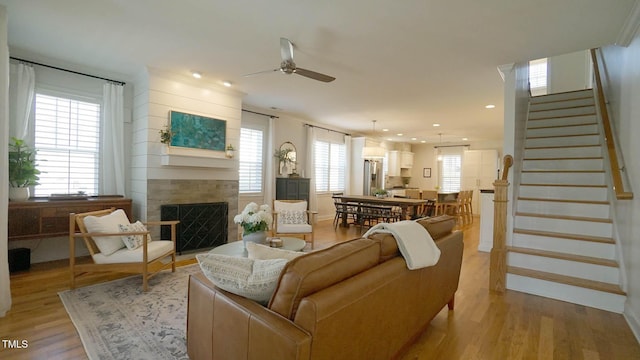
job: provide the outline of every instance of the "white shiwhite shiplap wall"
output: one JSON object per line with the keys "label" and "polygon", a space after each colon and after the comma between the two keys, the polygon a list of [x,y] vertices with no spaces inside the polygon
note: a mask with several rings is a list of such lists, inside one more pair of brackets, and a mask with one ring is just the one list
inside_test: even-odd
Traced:
{"label": "white shiwhite shiplap wall", "polygon": [[[211,117],[227,121],[227,144],[231,144],[238,148],[241,123],[242,103],[243,94],[223,87],[212,82],[202,81],[153,69],[149,69],[137,77],[134,99],[134,118],[132,143],[131,178],[132,196],[135,206],[134,213],[142,218],[146,218],[147,208],[147,180],[154,179],[205,180],[238,180],[238,159],[229,160],[223,157],[225,153],[194,149],[178,149],[187,161],[181,166],[170,166],[162,165],[162,159],[167,153],[167,146],[161,143],[159,132],[169,121],[169,111],[177,111]],[[189,158],[192,158],[195,163],[203,159],[215,159],[212,166],[190,166]]]}

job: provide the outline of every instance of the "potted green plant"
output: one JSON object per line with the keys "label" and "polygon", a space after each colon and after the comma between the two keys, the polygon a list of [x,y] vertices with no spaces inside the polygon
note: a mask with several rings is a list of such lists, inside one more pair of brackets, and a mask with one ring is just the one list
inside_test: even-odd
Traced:
{"label": "potted green plant", "polygon": [[166,145],[170,145],[173,134],[170,129],[168,125],[165,125],[163,129],[159,130],[160,138],[160,142]]}
{"label": "potted green plant", "polygon": [[381,189],[374,189],[373,193],[375,196],[379,198],[383,198],[387,196],[388,195],[388,191],[380,188]]}
{"label": "potted green plant", "polygon": [[36,151],[27,145],[23,140],[13,137],[9,147],[8,157],[9,159],[9,179],[10,189],[9,198],[13,201],[26,201],[29,197],[29,186],[39,185],[38,181],[40,172],[36,167],[35,160]]}

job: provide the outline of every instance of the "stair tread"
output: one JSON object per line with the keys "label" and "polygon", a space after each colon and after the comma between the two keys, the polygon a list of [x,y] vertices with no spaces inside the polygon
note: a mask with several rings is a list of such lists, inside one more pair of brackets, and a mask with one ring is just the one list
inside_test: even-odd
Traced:
{"label": "stair tread", "polygon": [[595,136],[600,135],[597,133],[589,133],[585,134],[572,134],[552,135],[539,136],[529,137],[524,138],[527,140],[536,139],[560,138],[571,137],[580,137],[591,136]]}
{"label": "stair tread", "polygon": [[[549,109],[538,109],[540,110],[534,109],[528,111],[531,113],[541,112],[548,111],[564,110],[569,109],[577,109],[584,108],[593,107],[596,105],[594,104],[586,104],[584,105],[577,105],[565,107],[557,107]],[[571,99],[571,101],[574,101],[578,99],[576,99]],[[536,104],[531,104],[534,105],[538,105]]]}
{"label": "stair tread", "polygon": [[528,269],[518,267],[508,266],[506,271],[511,274],[529,277],[574,286],[615,294],[626,296],[626,293],[621,289],[619,285],[574,277],[563,275]]}
{"label": "stair tread", "polygon": [[543,169],[538,169],[536,170],[523,170],[520,172],[525,173],[603,173],[606,171],[602,170],[583,170],[563,169],[564,170],[551,169],[547,170]]}
{"label": "stair tread", "polygon": [[532,201],[549,202],[573,203],[582,204],[606,205],[610,205],[608,201],[585,200],[569,199],[556,199],[542,198],[522,197],[518,197],[518,200]]}
{"label": "stair tread", "polygon": [[533,217],[543,218],[556,219],[566,220],[583,221],[595,222],[604,223],[612,223],[612,220],[610,219],[587,217],[580,217],[564,215],[552,215],[546,214],[532,213],[516,212],[516,216]]}
{"label": "stair tread", "polygon": [[558,128],[576,127],[580,126],[584,126],[597,125],[597,123],[581,123],[577,124],[573,124],[559,125],[554,125],[535,127],[527,127],[527,130],[549,129]]}
{"label": "stair tread", "polygon": [[606,188],[607,186],[608,185],[603,185],[583,184],[549,184],[529,183],[521,183],[520,186],[544,186],[565,187],[587,187],[602,188]]}
{"label": "stair tread", "polygon": [[545,120],[553,119],[568,118],[582,116],[587,116],[596,115],[595,111],[594,113],[574,114],[570,114],[554,116],[543,117],[531,119],[528,119],[528,121]]}
{"label": "stair tread", "polygon": [[571,261],[618,268],[619,264],[614,260],[606,259],[594,257],[570,254],[552,251],[529,248],[521,247],[517,247],[511,246],[506,249],[514,252],[524,254],[546,257],[551,258]]}
{"label": "stair tread", "polygon": [[561,149],[574,148],[595,147],[600,147],[600,144],[590,144],[588,145],[559,145],[549,146],[529,147],[525,147],[524,150],[529,150],[548,149]]}
{"label": "stair tread", "polygon": [[606,237],[591,236],[585,235],[571,234],[537,230],[521,229],[516,228],[512,231],[515,233],[538,236],[551,237],[560,238],[569,240],[573,240],[593,242],[611,244],[615,244],[614,239]]}
{"label": "stair tread", "polygon": [[523,161],[532,160],[540,161],[541,160],[601,160],[604,158],[601,156],[595,156],[593,157],[555,157],[535,158],[523,158]]}

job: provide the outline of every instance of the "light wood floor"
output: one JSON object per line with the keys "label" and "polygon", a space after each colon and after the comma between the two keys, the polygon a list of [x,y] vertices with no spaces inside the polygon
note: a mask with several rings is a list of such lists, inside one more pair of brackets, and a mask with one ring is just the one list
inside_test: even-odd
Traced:
{"label": "light wood floor", "polygon": [[[621,315],[508,290],[504,295],[493,294],[487,289],[489,254],[477,251],[479,224],[477,217],[473,225],[465,229],[465,251],[459,289],[457,293],[454,311],[442,310],[402,359],[603,359],[640,359],[640,348],[630,329]],[[0,318],[0,339],[28,340],[28,348],[8,350],[0,347],[0,359],[87,359],[77,333],[56,293],[69,288],[66,261],[32,265],[29,271],[11,275],[13,306],[5,318]],[[336,242],[356,238],[359,234],[356,228],[339,228],[335,232],[330,221],[321,221],[316,228],[316,248],[326,247]],[[79,286],[100,282],[118,277],[113,275],[88,277],[81,281]],[[180,265],[194,262],[185,259]]]}

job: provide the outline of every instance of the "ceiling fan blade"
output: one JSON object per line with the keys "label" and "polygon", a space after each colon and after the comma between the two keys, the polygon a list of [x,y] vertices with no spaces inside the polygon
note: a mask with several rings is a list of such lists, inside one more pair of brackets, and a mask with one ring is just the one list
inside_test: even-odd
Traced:
{"label": "ceiling fan blade", "polygon": [[243,77],[247,77],[264,74],[273,72],[278,71],[280,71],[280,68],[278,68],[276,69],[268,70],[252,73],[242,75]]}
{"label": "ceiling fan blade", "polygon": [[284,62],[288,61],[293,62],[293,45],[288,39],[280,37],[281,55],[283,63]]}
{"label": "ceiling fan blade", "polygon": [[316,80],[324,82],[330,82],[336,79],[333,77],[323,74],[309,70],[300,68],[295,68],[294,73]]}

